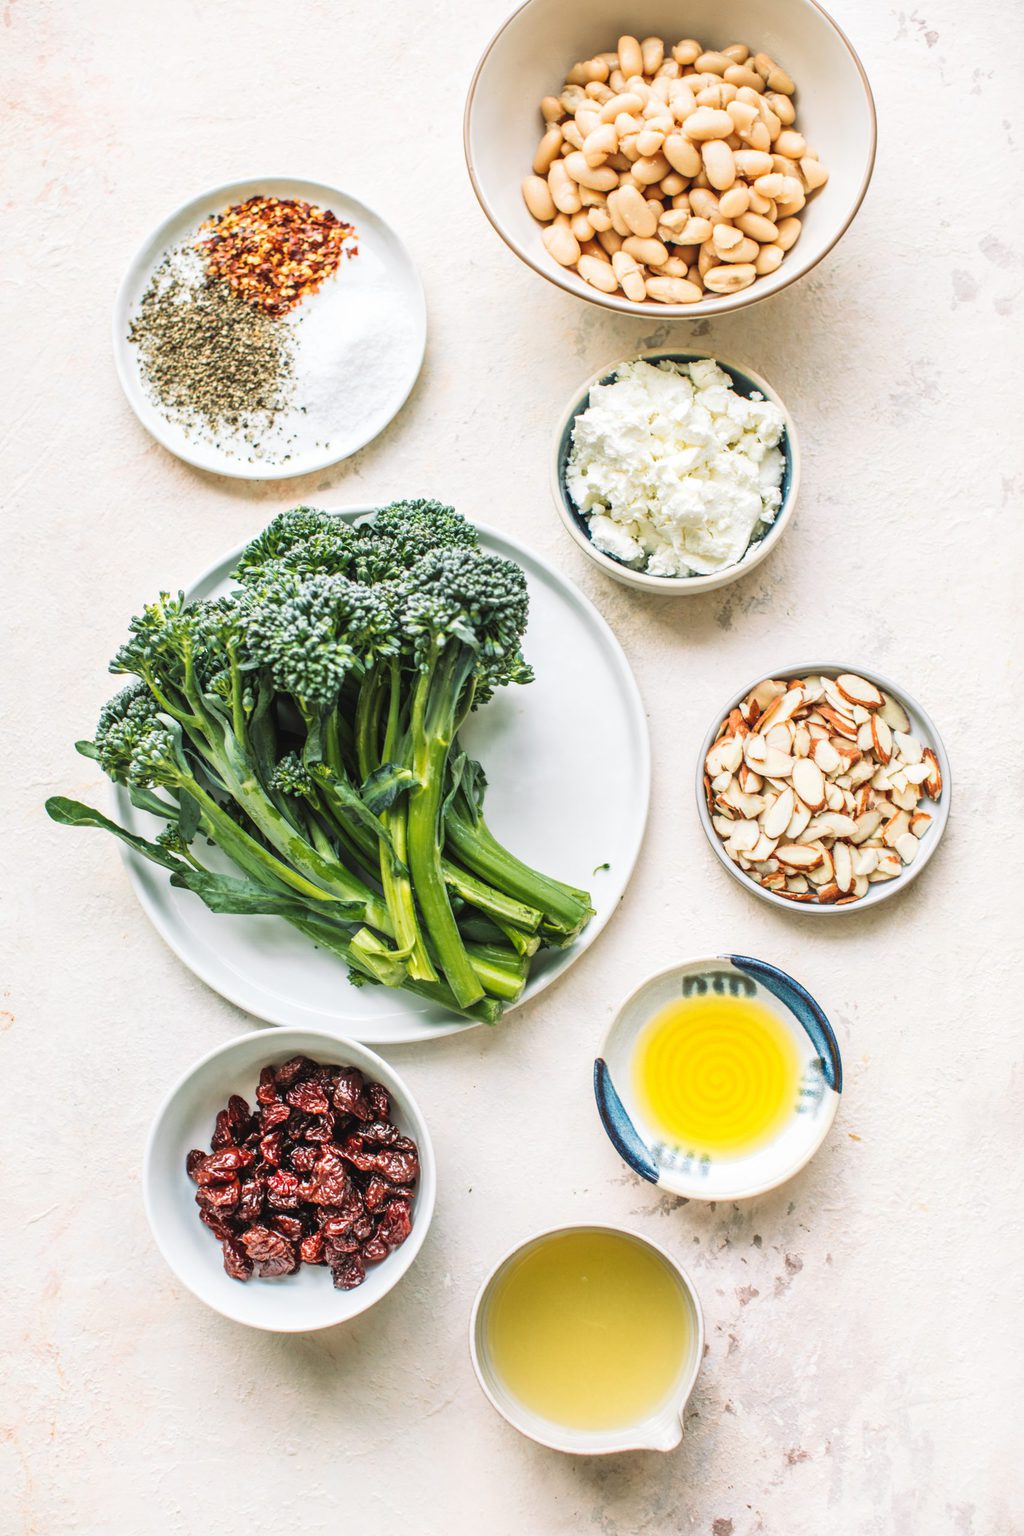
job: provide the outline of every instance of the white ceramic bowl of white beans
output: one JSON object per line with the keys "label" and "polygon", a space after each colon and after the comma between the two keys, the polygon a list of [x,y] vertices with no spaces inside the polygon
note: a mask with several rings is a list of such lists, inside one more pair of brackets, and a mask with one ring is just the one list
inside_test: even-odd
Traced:
{"label": "white ceramic bowl of white beans", "polygon": [[[541,276],[566,291],[610,310],[649,318],[653,315],[697,320],[743,307],[784,289],[818,264],[848,229],[865,195],[875,159],[876,125],[874,105],[866,74],[850,42],[815,0],[733,0],[724,7],[716,0],[694,0],[681,10],[674,0],[649,0],[632,10],[607,0],[526,0],[489,42],[471,82],[464,116],[464,145],[471,181],[484,213],[510,249]],[[544,97],[559,93],[573,64],[613,50],[622,34],[660,37],[668,47],[685,36],[699,39],[708,50],[740,42],[771,55],[795,81],[798,127],[830,174],[800,212],[800,237],[777,269],[740,290],[681,304],[630,300],[620,291],[606,294],[551,257],[542,240],[542,227],[526,208],[521,190],[545,126],[538,106]]]}

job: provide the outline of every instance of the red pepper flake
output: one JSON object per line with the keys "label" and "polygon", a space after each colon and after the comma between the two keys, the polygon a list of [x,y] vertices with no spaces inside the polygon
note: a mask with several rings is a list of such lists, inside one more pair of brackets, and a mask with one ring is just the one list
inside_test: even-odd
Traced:
{"label": "red pepper flake", "polygon": [[285,315],[338,270],[343,257],[357,255],[357,231],[330,211],[300,200],[255,196],[215,216],[202,227],[212,232],[195,242],[205,256],[209,275],[224,279],[235,292],[273,318]]}

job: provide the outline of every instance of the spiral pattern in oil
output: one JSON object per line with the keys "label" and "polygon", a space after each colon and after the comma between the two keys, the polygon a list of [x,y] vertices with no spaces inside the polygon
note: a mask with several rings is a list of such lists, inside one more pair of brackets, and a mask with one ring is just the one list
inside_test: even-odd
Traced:
{"label": "spiral pattern in oil", "polygon": [[797,1051],[787,1027],[768,1008],[754,1000],[728,996],[686,1000],[668,1005],[648,1023],[637,1040],[636,1084],[648,1116],[665,1135],[696,1153],[736,1153],[754,1147],[775,1135],[795,1107],[799,1067]]}

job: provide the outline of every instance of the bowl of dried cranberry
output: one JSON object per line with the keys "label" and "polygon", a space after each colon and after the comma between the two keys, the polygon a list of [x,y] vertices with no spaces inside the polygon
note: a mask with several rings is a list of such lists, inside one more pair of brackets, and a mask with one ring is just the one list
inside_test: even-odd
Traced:
{"label": "bowl of dried cranberry", "polygon": [[421,1248],[433,1212],[436,1182],[434,1158],[426,1123],[406,1085],[387,1063],[366,1047],[317,1030],[286,1028],[256,1031],[231,1041],[203,1057],[170,1091],[151,1130],[145,1161],[143,1195],[157,1245],[175,1274],[200,1299],[231,1320],[275,1332],[311,1331],[344,1322],[374,1305],[403,1277]]}

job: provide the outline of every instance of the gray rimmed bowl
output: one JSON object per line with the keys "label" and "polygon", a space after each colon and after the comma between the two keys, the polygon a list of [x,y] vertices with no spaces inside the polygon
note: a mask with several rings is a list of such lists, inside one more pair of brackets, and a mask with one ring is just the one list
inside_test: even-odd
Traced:
{"label": "gray rimmed bowl", "polygon": [[[698,812],[703,830],[718,860],[747,891],[780,910],[821,917],[838,917],[863,912],[903,890],[916,879],[933,856],[944,833],[950,811],[952,784],[950,763],[942,740],[931,717],[913,697],[884,675],[866,667],[824,663],[767,670],[738,690],[717,714],[704,737],[697,760],[695,785]],[[859,676],[893,697],[906,713],[913,734],[934,751],[940,767],[942,787],[937,801],[922,795],[920,806],[933,816],[933,824],[921,840],[918,855],[896,878],[871,885],[863,898],[847,903],[805,903],[788,899],[764,888],[729,857],[712,823],[706,801],[703,781],[705,760],[723,721],[756,686],[767,678],[786,680],[809,676],[835,677],[846,672]]]}
{"label": "gray rimmed bowl", "polygon": [[[559,515],[572,540],[599,569],[616,581],[635,590],[666,596],[695,596],[720,588],[747,575],[775,549],[793,516],[800,482],[800,452],[794,421],[779,394],[765,379],[744,365],[708,352],[668,349],[638,352],[594,373],[573,395],[560,417],[555,433],[552,463],[552,492]],[[782,502],[774,521],[753,537],[740,561],[714,574],[679,577],[654,575],[638,571],[599,550],[593,542],[585,516],[576,507],[568,491],[565,477],[576,419],[588,407],[591,388],[611,382],[620,368],[633,361],[690,363],[711,360],[728,375],[737,393],[749,399],[756,392],[774,403],[784,416],[784,430],[779,444],[785,463],[781,488]]]}

